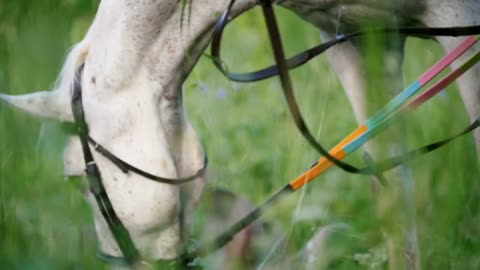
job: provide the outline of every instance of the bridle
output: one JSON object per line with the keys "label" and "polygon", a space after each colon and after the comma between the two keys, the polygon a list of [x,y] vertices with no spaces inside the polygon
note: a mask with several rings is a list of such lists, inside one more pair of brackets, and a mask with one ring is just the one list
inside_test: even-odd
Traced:
{"label": "bridle", "polygon": [[[74,118],[74,124],[81,143],[86,169],[86,173],[91,193],[93,194],[101,212],[119,248],[123,255],[123,258],[121,258],[100,254],[100,257],[106,258],[110,261],[124,261],[128,265],[133,265],[143,263],[140,254],[131,238],[130,234],[116,214],[103,184],[101,174],[89,146],[93,145],[93,149],[116,165],[123,173],[133,172],[155,182],[173,185],[181,185],[193,181],[204,174],[208,164],[208,160],[205,154],[203,167],[189,177],[174,179],[157,176],[144,171],[133,166],[119,158],[102,146],[89,136],[89,130],[85,118],[82,101],[82,93],[81,80],[84,66],[82,65],[77,69],[73,86],[71,105]],[[158,260],[157,264],[161,263],[166,266],[173,268],[177,265],[178,260]]]}
{"label": "bridle", "polygon": [[[288,59],[285,56],[271,0],[260,0],[276,64],[257,71],[246,73],[230,73],[220,56],[221,40],[224,29],[229,22],[230,12],[236,0],[231,0],[227,8],[216,23],[211,44],[211,58],[213,63],[219,71],[232,81],[243,82],[251,82],[258,81],[278,75],[280,79],[283,92],[296,127],[315,150],[320,153],[325,160],[347,172],[355,174],[373,175],[384,183],[382,173],[413,159],[437,149],[445,145],[459,137],[469,133],[480,126],[480,117],[460,132],[450,137],[427,145],[381,162],[374,162],[368,154],[365,158],[368,166],[364,168],[358,168],[342,161],[337,157],[331,154],[315,140],[308,128],[301,114],[294,95],[292,84],[288,71],[304,64],[333,46],[351,39],[369,33],[400,34],[412,36],[463,36],[480,34],[480,25],[461,27],[429,28],[415,27],[385,28],[371,29],[343,35],[339,35],[334,39],[313,47]],[[213,240],[202,245],[191,252],[181,256],[190,259],[205,256],[227,244],[234,236],[261,216],[263,211],[270,206],[284,195],[292,193],[315,178],[318,174],[311,172],[319,164],[315,163],[303,174],[275,192],[256,208]],[[427,100],[457,78],[472,66],[480,60],[480,52],[458,68],[406,105],[399,108],[397,112],[407,107],[415,107]],[[388,120],[394,118],[395,112],[387,111],[381,116]],[[342,141],[338,146],[355,136],[356,130]],[[425,78],[433,73],[427,72]],[[386,122],[380,122],[380,127]],[[369,138],[365,137],[363,142]]]}
{"label": "bridle", "polygon": [[220,55],[221,42],[223,31],[227,24],[231,9],[236,0],[231,0],[227,9],[222,15],[216,24],[213,36],[211,50],[212,61],[219,71],[231,80],[239,82],[253,82],[263,80],[278,75],[280,79],[284,96],[286,100],[295,125],[302,135],[316,151],[338,167],[347,172],[355,174],[374,175],[391,169],[401,164],[394,163],[387,165],[374,168],[370,166],[363,168],[358,168],[350,164],[342,162],[337,158],[333,156],[319,143],[315,140],[302,116],[294,94],[292,83],[289,74],[288,70],[301,66],[333,46],[363,35],[379,33],[392,34],[392,33],[413,36],[463,36],[476,34],[480,34],[480,25],[464,27],[428,28],[413,27],[385,28],[371,29],[338,36],[333,40],[320,44],[298,54],[289,59],[286,59],[275,15],[270,0],[260,0],[276,64],[254,72],[244,73],[232,73],[228,71]]}
{"label": "bridle", "polygon": [[[204,174],[208,165],[208,159],[206,155],[204,155],[204,160],[202,168],[190,176],[182,178],[177,178],[175,179],[162,177],[151,174],[136,167],[126,162],[119,158],[93,139],[93,138],[88,135],[88,127],[85,120],[82,103],[81,80],[83,69],[83,64],[77,71],[72,96],[72,100],[71,104],[76,128],[82,142],[82,147],[88,146],[88,144],[92,145],[95,150],[114,164],[125,174],[133,172],[155,182],[173,185],[181,185],[193,181]],[[96,165],[93,157],[89,157],[89,159],[86,163],[88,172],[88,166]],[[81,148],[85,152],[90,152],[89,148]]]}
{"label": "bridle", "polygon": [[[480,125],[480,118],[475,121],[461,132],[449,138],[430,144],[396,157],[380,162],[376,162],[367,157],[367,167],[359,168],[341,161],[338,157],[326,150],[314,137],[309,130],[301,114],[293,92],[293,87],[289,75],[289,70],[304,64],[334,45],[344,42],[352,38],[371,33],[392,33],[415,36],[460,36],[480,34],[480,25],[465,27],[433,28],[381,28],[344,35],[339,35],[335,39],[306,50],[289,59],[285,57],[278,27],[272,5],[271,0],[260,0],[274,55],[276,64],[258,71],[247,73],[232,73],[228,72],[220,57],[221,40],[223,31],[228,22],[230,11],[236,0],[231,0],[226,11],[222,14],[217,22],[213,35],[211,50],[214,65],[229,79],[240,82],[250,82],[262,80],[278,75],[281,81],[282,89],[295,124],[301,133],[314,149],[318,152],[329,162],[347,172],[356,174],[373,175],[383,180],[382,173],[408,161],[435,150],[459,137],[472,131]],[[101,174],[90,149],[90,145],[99,153],[118,167],[124,173],[133,172],[150,180],[171,185],[180,185],[194,180],[203,175],[208,164],[206,156],[203,167],[194,174],[185,178],[173,179],[156,176],[135,167],[124,161],[116,156],[89,136],[82,103],[81,80],[83,65],[77,71],[73,89],[71,104],[76,132],[80,139],[90,189],[111,232],[123,255],[123,260],[129,265],[142,263],[140,254],[133,242],[128,231],[116,214],[103,185]],[[195,267],[192,263],[196,258],[205,256],[228,243],[236,234],[261,216],[264,209],[268,207],[282,196],[293,192],[314,178],[308,172],[300,177],[284,186],[246,216],[212,241],[198,247],[194,250],[181,255],[176,259],[155,262],[173,268],[180,265],[188,267]],[[391,119],[396,110],[383,112],[382,119]],[[457,74],[444,80],[442,84],[449,83],[455,79]],[[480,57],[476,57],[474,62],[470,66],[476,63]],[[437,87],[429,92],[438,91]],[[381,120],[378,125],[384,124]],[[415,105],[424,101],[420,100]]]}

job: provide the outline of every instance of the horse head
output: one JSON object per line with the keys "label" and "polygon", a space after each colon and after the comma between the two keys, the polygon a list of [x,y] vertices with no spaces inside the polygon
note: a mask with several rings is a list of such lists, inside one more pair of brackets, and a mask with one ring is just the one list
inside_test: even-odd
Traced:
{"label": "horse head", "polygon": [[[192,128],[186,119],[182,106],[182,85],[209,41],[214,23],[228,3],[214,0],[181,2],[172,0],[141,1],[121,0],[104,0],[100,4],[95,18],[84,38],[71,49],[53,90],[15,96],[0,94],[0,99],[18,109],[40,118],[47,118],[66,123],[74,123],[71,102],[75,80],[79,81],[85,120],[89,130],[89,135],[115,156],[143,171],[166,178],[176,179],[190,176],[203,167],[205,160],[202,148]],[[126,173],[90,145],[93,157],[99,169],[105,189],[116,213],[129,233],[142,257],[152,259],[172,259],[179,255],[183,229],[188,222],[189,214],[201,195],[205,180],[204,174],[199,175],[190,183],[180,186],[155,182],[133,172]],[[123,256],[92,194],[88,192],[85,196],[94,210],[96,228],[100,246],[100,251],[110,256]],[[85,176],[84,153],[78,136],[72,134],[64,152],[65,176]],[[255,4],[255,0],[242,0],[237,3],[233,14],[239,14]],[[80,67],[84,71],[78,76]]]}

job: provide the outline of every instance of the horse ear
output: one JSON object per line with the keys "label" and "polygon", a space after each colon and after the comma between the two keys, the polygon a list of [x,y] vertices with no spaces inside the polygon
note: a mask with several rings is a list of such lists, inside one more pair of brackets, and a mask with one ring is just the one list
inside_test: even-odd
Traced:
{"label": "horse ear", "polygon": [[73,116],[70,103],[71,94],[70,90],[75,79],[76,71],[85,61],[88,55],[89,47],[89,43],[85,39],[73,46],[66,58],[66,60],[53,91],[43,91],[21,95],[12,95],[0,94],[0,103],[2,100],[16,108],[41,118],[46,118],[63,122],[73,122]]}
{"label": "horse ear", "polygon": [[12,95],[0,94],[0,101],[2,100],[16,108],[22,111],[30,113],[34,116],[65,122],[72,122],[73,118],[68,99],[63,91],[56,90],[54,91],[43,91],[21,95]]}

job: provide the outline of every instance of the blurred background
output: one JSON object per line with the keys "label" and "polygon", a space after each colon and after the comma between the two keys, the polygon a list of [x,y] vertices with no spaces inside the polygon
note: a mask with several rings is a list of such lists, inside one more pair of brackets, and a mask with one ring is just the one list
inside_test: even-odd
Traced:
{"label": "blurred background", "polygon": [[[66,137],[56,123],[39,121],[0,104],[0,269],[101,269],[106,266],[95,258],[97,247],[91,214],[76,185],[63,177],[62,152]],[[203,56],[184,85],[184,101],[188,117],[195,129],[209,157],[209,188],[218,187],[228,189],[256,205],[308,168],[320,157],[302,138],[294,126],[282,95],[278,79],[274,78],[258,83],[241,84],[228,81],[213,66],[207,56]],[[387,269],[384,241],[376,218],[369,177],[352,175],[333,168],[295,194],[278,203],[274,211],[263,220],[281,231],[282,245],[276,245],[280,237],[261,237],[262,246],[269,247],[259,251],[260,262],[267,263],[275,257],[295,257],[318,229],[333,224],[341,224],[348,229],[346,234],[335,239],[328,269]],[[480,216],[479,207],[480,189],[478,163],[472,136],[467,135],[441,149],[407,164],[416,185],[413,194],[422,267],[426,269],[480,269]],[[83,37],[96,12],[98,0],[0,0],[0,92],[17,94],[50,89],[53,85],[68,49]],[[291,72],[301,109],[311,130],[325,146],[331,147],[356,127],[355,119],[341,85],[322,56]],[[411,149],[448,136],[464,128],[469,122],[455,86],[451,86],[421,107],[406,114],[406,148]],[[260,10],[256,8],[240,18],[228,27],[223,48],[224,59],[233,71],[250,71],[272,63],[272,56]],[[276,8],[288,56],[321,42],[318,31],[287,10]],[[410,83],[442,56],[439,46],[431,40],[408,39],[404,69],[404,83]],[[346,160],[364,166],[360,151]],[[201,215],[206,211],[199,211],[195,218],[194,227],[208,221]]]}

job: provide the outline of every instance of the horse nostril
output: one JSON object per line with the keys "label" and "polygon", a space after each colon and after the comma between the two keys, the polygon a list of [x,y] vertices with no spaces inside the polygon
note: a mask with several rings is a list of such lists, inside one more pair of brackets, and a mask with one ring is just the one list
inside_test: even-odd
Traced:
{"label": "horse nostril", "polygon": [[95,85],[96,84],[96,80],[95,76],[92,76],[91,81],[91,83]]}

